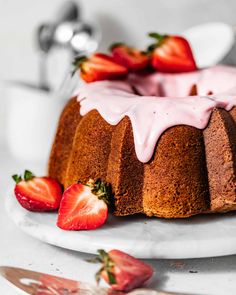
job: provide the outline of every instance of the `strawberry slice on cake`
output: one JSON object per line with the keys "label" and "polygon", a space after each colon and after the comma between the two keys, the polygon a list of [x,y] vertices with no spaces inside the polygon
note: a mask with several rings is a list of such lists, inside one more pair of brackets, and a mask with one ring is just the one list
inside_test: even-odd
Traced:
{"label": "strawberry slice on cake", "polygon": [[151,63],[153,68],[161,72],[174,73],[195,71],[197,68],[191,48],[187,40],[181,36],[167,35],[162,35],[158,33],[151,33],[148,35],[156,40],[156,42],[148,47],[148,51],[151,52]]}
{"label": "strawberry slice on cake", "polygon": [[143,70],[148,67],[149,61],[149,57],[147,53],[143,51],[133,48],[121,43],[116,43],[111,46],[111,50],[114,60],[120,64],[126,67],[128,70],[133,71],[138,71]]}
{"label": "strawberry slice on cake", "polygon": [[127,68],[122,65],[118,63],[110,56],[105,54],[99,53],[95,53],[90,57],[88,58],[84,56],[76,58],[74,62],[75,70],[80,69],[80,75],[83,80],[88,83],[96,81],[104,80],[108,80],[121,79],[125,77],[128,73],[128,72]]}

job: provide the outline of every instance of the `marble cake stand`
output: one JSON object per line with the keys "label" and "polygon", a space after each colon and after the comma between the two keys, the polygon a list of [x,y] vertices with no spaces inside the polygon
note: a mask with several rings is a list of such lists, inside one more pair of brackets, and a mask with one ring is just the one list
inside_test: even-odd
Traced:
{"label": "marble cake stand", "polygon": [[167,220],[152,218],[146,218],[142,216],[119,218],[110,217],[105,225],[99,229],[90,231],[63,231],[56,226],[57,213],[31,213],[21,207],[16,200],[12,193],[12,188],[7,195],[5,204],[8,213],[18,227],[28,234],[47,243],[72,250],[88,253],[96,253],[98,249],[108,249],[116,248],[124,251],[139,258],[195,258],[228,255],[236,253],[236,213],[231,213],[220,215],[212,215],[198,216],[184,220]]}

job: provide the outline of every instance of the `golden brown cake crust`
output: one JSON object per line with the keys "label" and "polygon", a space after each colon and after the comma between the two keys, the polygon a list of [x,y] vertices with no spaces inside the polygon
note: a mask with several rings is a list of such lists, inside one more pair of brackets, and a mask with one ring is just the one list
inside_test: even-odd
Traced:
{"label": "golden brown cake crust", "polygon": [[68,161],[72,147],[73,140],[76,128],[81,118],[79,110],[80,110],[80,105],[77,101],[77,97],[72,97],[66,105],[60,117],[57,130],[54,141],[51,151],[48,166],[48,175],[53,178],[57,180],[62,184],[64,184],[65,176],[66,168],[67,170]]}
{"label": "golden brown cake crust", "polygon": [[235,123],[236,125],[236,107],[234,107],[229,111],[231,112],[229,112],[231,116]]}
{"label": "golden brown cake crust", "polygon": [[150,216],[156,216],[168,218],[181,218],[186,217],[206,211],[209,207],[207,176],[203,138],[202,131],[190,126],[177,126],[169,129],[162,135],[158,143],[152,160],[144,166],[144,176],[143,199],[144,212]]}
{"label": "golden brown cake crust", "polygon": [[134,147],[133,133],[131,123],[128,117],[125,117],[114,129],[113,136],[112,134],[111,150],[109,158],[108,171],[106,181],[111,183],[114,195],[114,201],[115,209],[114,214],[118,216],[130,215],[143,212],[142,201],[143,173],[144,164],[137,159]]}
{"label": "golden brown cake crust", "polygon": [[208,127],[204,131],[204,138],[206,151],[206,155],[208,175],[209,186],[211,205],[211,212],[222,212],[232,210],[236,210],[236,128],[234,120],[228,112],[222,109],[215,109],[212,114]]}
{"label": "golden brown cake crust", "polygon": [[106,179],[108,159],[110,152],[110,146],[113,127],[104,120],[96,110],[90,112],[85,116],[81,120],[78,125],[73,139],[73,143],[71,148],[71,152],[70,156],[68,160],[68,166],[65,175],[64,187],[68,187],[70,185],[79,181],[85,183],[91,178],[93,179],[100,178],[104,181]]}

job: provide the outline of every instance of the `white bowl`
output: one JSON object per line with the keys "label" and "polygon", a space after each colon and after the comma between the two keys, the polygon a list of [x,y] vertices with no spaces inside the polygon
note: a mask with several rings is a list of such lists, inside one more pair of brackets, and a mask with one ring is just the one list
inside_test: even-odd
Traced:
{"label": "white bowl", "polygon": [[220,62],[225,58],[232,48],[235,42],[235,38],[234,31],[233,27],[225,23],[219,22],[210,22],[208,23],[200,24],[189,29],[181,34],[189,41],[194,54],[195,59],[198,67],[201,68],[212,66]]}
{"label": "white bowl", "polygon": [[50,151],[54,136],[59,116],[66,101],[55,94],[54,94],[41,90],[38,88],[22,82],[8,82],[6,89],[6,96],[8,112],[7,117],[6,135],[9,148],[13,156],[20,160],[24,161],[24,160],[36,162],[46,161]]}

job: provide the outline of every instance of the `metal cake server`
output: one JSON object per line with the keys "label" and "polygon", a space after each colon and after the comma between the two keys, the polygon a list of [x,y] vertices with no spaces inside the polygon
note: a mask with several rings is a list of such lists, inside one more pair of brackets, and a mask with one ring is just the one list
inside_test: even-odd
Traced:
{"label": "metal cake server", "polygon": [[0,266],[0,274],[12,284],[27,294],[36,295],[126,295],[185,295],[182,293],[172,293],[154,290],[148,289],[137,289],[127,293],[112,291],[111,289],[95,286],[85,283],[46,274],[29,270],[14,267]]}

